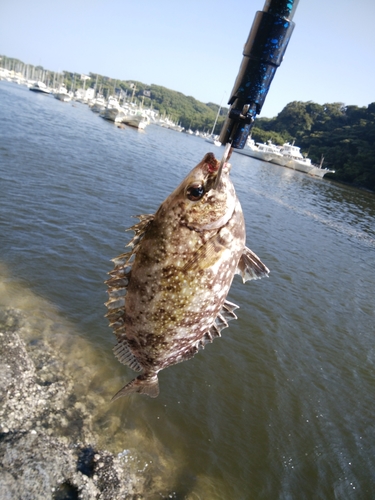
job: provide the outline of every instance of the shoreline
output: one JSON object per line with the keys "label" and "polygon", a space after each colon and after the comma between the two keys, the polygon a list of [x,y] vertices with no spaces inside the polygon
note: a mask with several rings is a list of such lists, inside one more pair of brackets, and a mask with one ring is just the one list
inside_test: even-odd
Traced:
{"label": "shoreline", "polygon": [[130,470],[126,457],[97,448],[95,436],[92,431],[89,410],[84,403],[75,401],[73,380],[64,372],[62,360],[45,344],[42,350],[31,351],[22,338],[24,318],[21,312],[10,307],[0,312],[0,375],[1,379],[0,394],[1,403],[0,416],[0,498],[17,498],[39,500],[73,498],[88,500],[95,498],[103,500],[130,499],[143,499],[143,481]]}

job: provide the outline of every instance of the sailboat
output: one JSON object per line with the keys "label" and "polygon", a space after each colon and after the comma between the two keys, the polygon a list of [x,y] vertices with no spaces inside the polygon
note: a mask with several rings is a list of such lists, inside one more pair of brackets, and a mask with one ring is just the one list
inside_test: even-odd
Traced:
{"label": "sailboat", "polygon": [[219,147],[222,145],[220,141],[218,140],[218,136],[215,136],[214,133],[215,128],[217,123],[218,117],[219,117],[222,105],[222,102],[223,98],[222,98],[216,117],[212,130],[210,135],[209,135],[205,138],[206,142],[212,143],[216,146]]}

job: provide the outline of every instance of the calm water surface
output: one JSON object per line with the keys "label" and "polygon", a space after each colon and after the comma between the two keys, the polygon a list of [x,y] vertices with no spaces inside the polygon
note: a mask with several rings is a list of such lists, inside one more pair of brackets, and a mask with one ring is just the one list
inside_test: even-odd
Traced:
{"label": "calm water surface", "polygon": [[[138,470],[151,475],[150,498],[205,499],[375,499],[375,298],[375,195],[254,160],[234,153],[232,157],[232,177],[243,208],[247,226],[247,245],[256,252],[271,270],[270,278],[245,284],[236,276],[228,299],[240,305],[239,319],[223,332],[223,336],[189,361],[160,372],[161,394],[155,401],[138,395],[109,404],[110,398],[134,373],[116,361],[111,352],[115,339],[105,320],[106,274],[112,267],[110,259],[121,253],[131,235],[124,230],[134,223],[133,215],[152,212],[212,146],[201,139],[150,125],[143,133],[129,128],[122,130],[105,121],[81,104],[63,103],[10,83],[0,82],[0,309],[13,304],[29,317],[30,338],[63,339],[77,384],[77,398],[91,401],[94,427],[100,445],[133,458]],[[218,157],[224,150],[215,147]]]}

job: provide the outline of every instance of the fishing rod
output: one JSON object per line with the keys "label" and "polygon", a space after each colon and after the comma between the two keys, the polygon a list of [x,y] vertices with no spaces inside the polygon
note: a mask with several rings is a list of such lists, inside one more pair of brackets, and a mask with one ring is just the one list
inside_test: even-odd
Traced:
{"label": "fishing rod", "polygon": [[226,146],[223,158],[222,164],[231,156],[232,148],[243,149],[253,126],[256,116],[261,110],[277,68],[280,66],[294,28],[295,24],[292,20],[299,0],[266,0],[263,11],[257,11],[243,51],[243,57],[235,83],[228,102],[230,108],[220,134],[219,141]]}

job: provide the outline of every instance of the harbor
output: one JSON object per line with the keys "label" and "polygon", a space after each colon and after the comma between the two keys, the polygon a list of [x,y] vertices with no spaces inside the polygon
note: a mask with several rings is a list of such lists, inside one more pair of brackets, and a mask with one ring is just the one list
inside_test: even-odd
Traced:
{"label": "harbor", "polygon": [[[136,84],[131,84],[131,90],[128,94],[114,84],[111,94],[104,96],[101,88],[96,79],[94,86],[85,87],[90,78],[86,75],[80,75],[69,90],[63,80],[63,75],[44,71],[35,71],[34,66],[30,72],[26,65],[22,65],[22,71],[10,70],[0,66],[0,80],[27,87],[31,92],[47,96],[51,96],[65,103],[73,103],[77,102],[85,105],[100,117],[112,122],[119,127],[128,126],[142,130],[152,123],[179,132],[184,132],[190,135],[194,134],[205,139],[211,136],[207,131],[186,129],[164,114],[160,115],[159,111],[144,105],[144,98],[150,96],[149,91],[144,91],[141,101],[135,99]],[[221,145],[217,140],[216,142],[217,147]],[[40,78],[35,81],[34,77]],[[83,87],[78,86],[83,83]]]}
{"label": "harbor", "polygon": [[[50,88],[44,82],[28,80],[20,74],[16,75],[7,74],[6,80],[20,85],[24,85],[34,92],[53,96],[57,99],[64,102],[79,102],[85,104],[102,118],[112,122],[119,127],[130,126],[143,131],[149,124],[155,124],[178,132],[182,132],[199,137],[212,144],[217,148],[222,146],[219,140],[219,136],[214,134],[214,131],[221,108],[220,105],[213,127],[211,131],[205,130],[204,131],[187,129],[165,116],[161,117],[157,111],[151,108],[144,107],[143,104],[137,105],[133,101],[136,88],[134,85],[131,97],[119,91],[119,95],[110,95],[107,99],[101,94],[100,89],[96,90],[97,85],[88,89],[78,88],[75,92],[67,90],[66,86],[62,84],[56,88]],[[235,153],[254,158],[313,176],[323,178],[327,173],[334,174],[335,170],[323,167],[324,158],[322,157],[320,164],[313,164],[310,158],[301,154],[299,147],[293,144],[285,143],[281,145],[273,144],[270,140],[266,143],[257,143],[249,136],[243,149],[234,149]],[[82,74],[81,79],[85,80]]]}

